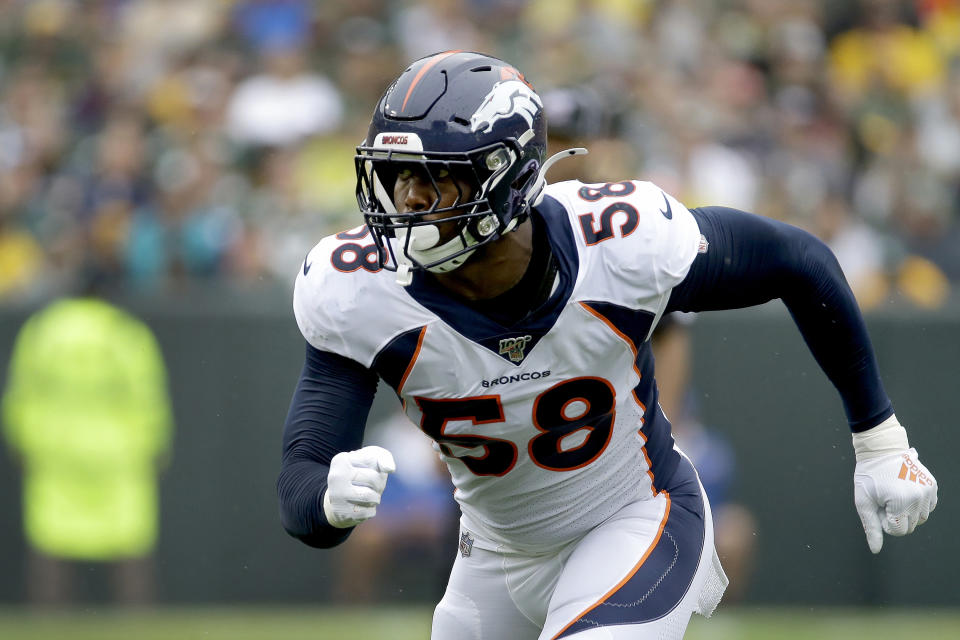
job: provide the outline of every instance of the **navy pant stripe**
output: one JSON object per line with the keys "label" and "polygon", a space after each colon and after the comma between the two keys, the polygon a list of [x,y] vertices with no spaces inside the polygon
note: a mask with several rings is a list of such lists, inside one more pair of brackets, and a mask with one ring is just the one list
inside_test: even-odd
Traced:
{"label": "navy pant stripe", "polygon": [[555,638],[562,638],[591,627],[645,623],[667,615],[681,601],[691,584],[702,553],[705,534],[704,505],[698,481],[690,463],[683,458],[671,484],[673,491],[669,491],[666,518],[656,542],[639,563],[634,573],[601,601],[588,610]]}

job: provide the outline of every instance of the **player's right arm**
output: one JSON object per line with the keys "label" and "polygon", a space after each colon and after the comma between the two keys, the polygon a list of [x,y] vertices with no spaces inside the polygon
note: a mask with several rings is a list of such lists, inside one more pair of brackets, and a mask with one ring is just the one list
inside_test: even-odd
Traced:
{"label": "player's right arm", "polygon": [[366,420],[375,394],[378,378],[375,372],[363,363],[364,345],[351,337],[349,327],[357,323],[357,310],[344,301],[356,301],[356,284],[349,271],[338,270],[335,258],[344,247],[352,249],[360,231],[325,238],[308,255],[298,275],[294,292],[294,311],[299,328],[307,341],[305,362],[291,402],[284,429],[282,467],[277,481],[282,524],[290,534],[311,546],[331,547],[345,540],[355,525],[374,516],[389,473],[395,469],[390,452],[378,447],[361,447]]}
{"label": "player's right arm", "polygon": [[277,485],[282,523],[287,532],[310,546],[325,548],[334,546],[345,540],[356,523],[373,515],[392,459],[388,461],[372,447],[361,449],[365,423],[376,391],[377,377],[373,372],[349,358],[317,349],[307,343],[304,366],[292,398],[283,431],[282,462]]}

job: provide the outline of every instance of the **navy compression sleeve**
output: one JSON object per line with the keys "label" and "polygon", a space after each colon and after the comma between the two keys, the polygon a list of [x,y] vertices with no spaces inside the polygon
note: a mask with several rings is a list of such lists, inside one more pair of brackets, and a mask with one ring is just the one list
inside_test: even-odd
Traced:
{"label": "navy compression sleeve", "polygon": [[741,308],[780,298],[788,309],[817,362],[840,393],[851,429],[856,432],[875,426],[894,413],[892,405],[883,388],[876,359],[859,308],[834,255],[825,244],[812,235],[795,227],[767,218],[724,207],[705,207],[691,211],[709,244],[708,251],[696,257],[685,280],[673,290],[667,310],[698,311]]}
{"label": "navy compression sleeve", "polygon": [[352,529],[335,528],[328,523],[323,512],[321,499],[326,487],[330,461],[339,452],[361,448],[366,419],[372,404],[377,384],[377,375],[353,360],[316,349],[307,343],[305,363],[293,396],[284,427],[282,463],[277,485],[282,523],[287,532],[310,546],[326,548],[339,544],[348,537]]}

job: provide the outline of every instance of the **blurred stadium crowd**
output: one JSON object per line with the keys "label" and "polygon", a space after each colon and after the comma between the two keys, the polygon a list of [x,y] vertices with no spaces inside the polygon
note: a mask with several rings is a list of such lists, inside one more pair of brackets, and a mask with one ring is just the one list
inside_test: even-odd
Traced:
{"label": "blurred stadium crowd", "polygon": [[379,94],[408,61],[450,47],[486,51],[515,63],[546,99],[552,133],[591,146],[591,172],[609,180],[637,177],[654,181],[689,205],[727,205],[790,221],[816,233],[835,249],[862,304],[868,308],[891,300],[924,307],[940,306],[960,280],[960,0],[715,0],[343,0],[0,0],[0,301],[33,301],[68,292],[90,279],[116,288],[161,291],[209,280],[222,285],[289,286],[306,251],[323,235],[357,225],[352,155]]}

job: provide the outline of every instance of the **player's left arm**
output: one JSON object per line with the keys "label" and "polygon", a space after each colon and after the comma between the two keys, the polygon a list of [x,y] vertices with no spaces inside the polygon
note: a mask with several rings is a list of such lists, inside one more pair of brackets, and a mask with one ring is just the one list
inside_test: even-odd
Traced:
{"label": "player's left arm", "polygon": [[840,393],[853,436],[856,457],[855,500],[871,551],[878,553],[882,545],[882,530],[891,535],[905,535],[924,522],[937,504],[937,484],[932,474],[920,463],[916,451],[909,446],[905,429],[899,424],[882,383],[876,358],[858,305],[831,250],[813,235],[787,224],[729,208],[707,207],[691,211],[709,247],[695,258],[684,280],[672,290],[667,310],[696,311],[741,308],[780,298],[789,310],[813,356]]}

